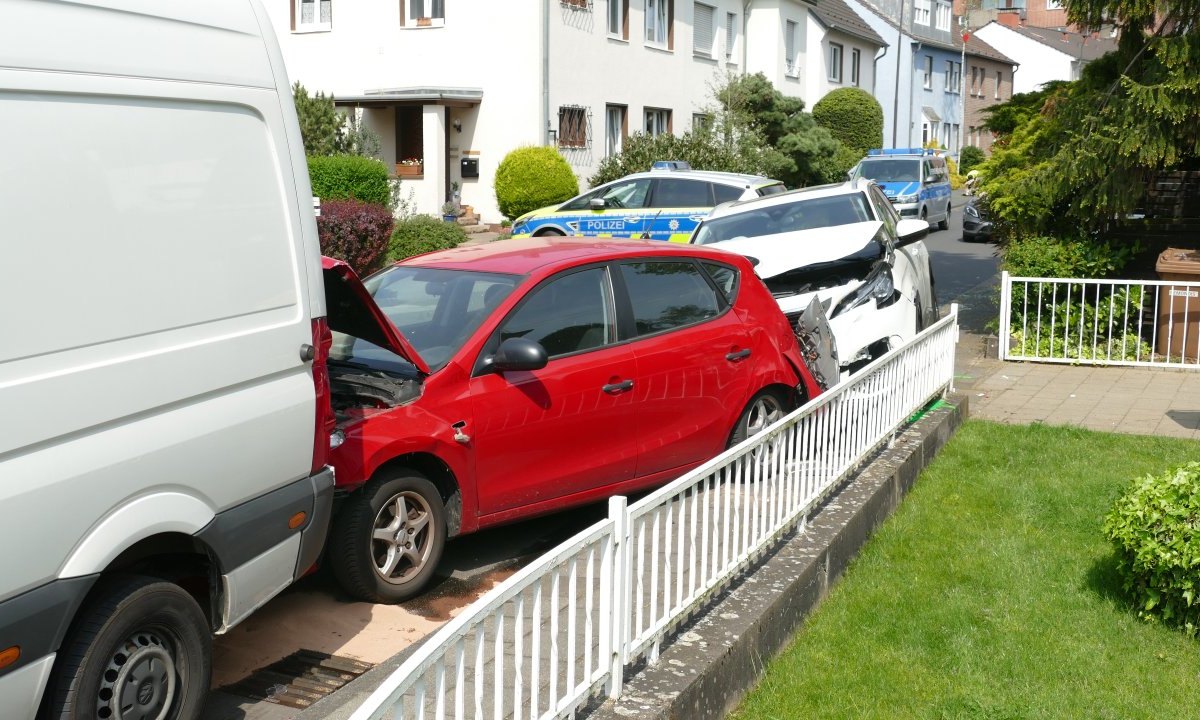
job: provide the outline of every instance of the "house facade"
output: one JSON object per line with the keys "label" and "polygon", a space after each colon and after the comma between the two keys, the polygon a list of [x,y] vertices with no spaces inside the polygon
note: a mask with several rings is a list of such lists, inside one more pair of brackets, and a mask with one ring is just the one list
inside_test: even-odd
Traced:
{"label": "house facade", "polygon": [[1088,33],[1021,26],[1012,27],[992,21],[975,32],[976,37],[1020,65],[1021,69],[1014,79],[1013,93],[1033,92],[1049,81],[1079,79],[1084,65],[1117,48],[1117,39],[1108,34]]}
{"label": "house facade", "polygon": [[957,153],[962,141],[963,100],[962,95],[962,44],[949,0],[845,0],[858,16],[890,45],[876,65],[875,95],[884,109],[884,147],[915,147],[935,140],[952,153]]}
{"label": "house facade", "polygon": [[972,34],[966,42],[966,65],[964,69],[966,90],[963,144],[977,147],[990,154],[994,136],[982,126],[987,118],[986,110],[992,106],[1011,99],[1013,92],[1013,79],[1019,67],[1017,63]]}
{"label": "house facade", "polygon": [[[729,73],[743,73],[751,55],[761,68],[772,64],[766,45],[774,47],[777,83],[790,88],[804,49],[806,11],[792,1],[799,45],[786,46],[782,27],[755,26],[765,41],[752,48],[748,41],[744,0],[565,0],[501,3],[490,0],[403,0],[397,3],[359,3],[346,0],[275,0],[267,5],[291,77],[312,92],[332,93],[338,106],[353,113],[380,137],[382,158],[395,171],[420,212],[434,213],[450,197],[452,182],[461,184],[461,202],[474,207],[486,223],[501,220],[492,188],[495,169],[507,152],[519,146],[547,144],[558,147],[584,185],[605,155],[619,151],[625,138],[635,131],[681,133],[706,120],[712,89]],[[785,58],[785,49],[795,52],[791,64]]]}
{"label": "house facade", "polygon": [[966,18],[965,26],[969,28],[981,27],[989,22],[996,21],[1010,25],[1025,25],[1034,27],[1062,29],[1069,27],[1065,5],[1061,0],[954,0],[954,14]]}

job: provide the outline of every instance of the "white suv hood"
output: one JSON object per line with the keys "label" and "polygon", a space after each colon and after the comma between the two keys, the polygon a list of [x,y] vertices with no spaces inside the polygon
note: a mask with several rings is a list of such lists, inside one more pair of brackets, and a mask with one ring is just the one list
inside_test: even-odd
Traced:
{"label": "white suv hood", "polygon": [[797,268],[833,262],[854,254],[872,242],[881,225],[880,221],[868,221],[853,224],[745,238],[737,238],[710,245],[758,260],[755,271],[760,278],[768,279]]}

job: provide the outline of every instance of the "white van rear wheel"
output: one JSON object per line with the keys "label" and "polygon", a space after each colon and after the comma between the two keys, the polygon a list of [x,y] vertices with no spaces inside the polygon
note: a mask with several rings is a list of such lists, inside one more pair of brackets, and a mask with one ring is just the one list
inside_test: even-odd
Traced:
{"label": "white van rear wheel", "polygon": [[111,580],[98,589],[77,619],[62,646],[48,693],[49,717],[64,720],[192,720],[199,716],[209,689],[211,673],[211,633],[205,616],[194,599],[178,585],[149,577],[132,576]]}

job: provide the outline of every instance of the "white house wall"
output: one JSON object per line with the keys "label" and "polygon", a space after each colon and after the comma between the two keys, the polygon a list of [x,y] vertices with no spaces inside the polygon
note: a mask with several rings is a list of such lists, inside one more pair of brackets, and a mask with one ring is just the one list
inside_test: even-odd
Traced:
{"label": "white house wall", "polygon": [[[875,73],[874,65],[878,47],[856,37],[837,31],[828,31],[818,21],[809,22],[807,46],[810,50],[807,57],[805,106],[810,112],[817,101],[833,90],[845,87],[858,87],[869,93],[873,93]],[[843,47],[842,78],[840,83],[830,81],[831,43],[838,43]],[[860,54],[860,73],[857,85],[851,82],[851,54],[856,48]]]}
{"label": "white house wall", "polygon": [[[807,28],[810,23],[808,12],[801,3],[791,0],[758,0],[752,4],[746,26],[748,48],[747,73],[763,73],[776,89],[788,96],[805,98],[806,69],[812,59],[808,57],[809,34]],[[795,49],[798,59],[798,67],[794,73],[788,73],[787,66],[785,33],[788,20],[797,23]]]}
{"label": "white house wall", "polygon": [[[606,105],[626,106],[628,134],[643,131],[646,108],[671,110],[671,129],[676,135],[692,129],[693,113],[701,113],[715,104],[711,91],[724,80],[727,72],[736,72],[741,63],[742,0],[705,0],[704,4],[716,9],[712,58],[694,54],[693,20],[695,3],[690,0],[676,0],[673,50],[662,49],[645,43],[645,0],[631,0],[629,15],[629,37],[628,41],[607,36],[607,0],[595,0],[589,12],[553,1],[550,48],[550,104],[552,129],[556,129],[559,106],[581,106],[587,109],[589,124],[589,146],[581,149],[561,149],[584,187],[606,153]],[[727,59],[725,49],[728,13],[735,13],[737,36],[733,55]]]}
{"label": "white house wall", "polygon": [[1069,80],[1073,79],[1072,57],[1043,43],[1020,34],[996,23],[991,23],[976,31],[976,36],[1003,54],[1019,63],[1019,71],[1013,74],[1013,93],[1022,93],[1035,91],[1044,83],[1055,80]]}
{"label": "white house wall", "polygon": [[[883,108],[884,120],[884,146],[889,147],[902,147],[911,146],[911,100],[913,93],[913,59],[910,38],[901,36],[898,30],[870,10],[862,6],[854,0],[846,0],[851,9],[889,45],[886,52],[876,62],[872,56],[874,89],[873,94]],[[897,63],[904,69],[897,80]],[[920,129],[918,125],[916,134],[919,140]],[[896,124],[900,127],[893,131]],[[897,96],[902,100],[897,103]]]}

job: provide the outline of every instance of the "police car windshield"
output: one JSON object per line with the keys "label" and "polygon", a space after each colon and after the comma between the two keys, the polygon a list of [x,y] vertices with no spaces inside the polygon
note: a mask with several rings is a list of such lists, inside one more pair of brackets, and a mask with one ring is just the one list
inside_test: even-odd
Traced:
{"label": "police car windshield", "polygon": [[749,238],[863,222],[873,220],[864,196],[859,192],[850,193],[804,200],[754,209],[732,215],[706,220],[697,231],[693,244],[711,244],[739,238]]}
{"label": "police car windshield", "polygon": [[866,159],[861,162],[860,172],[863,177],[880,182],[915,182],[920,180],[920,161],[916,159]]}

